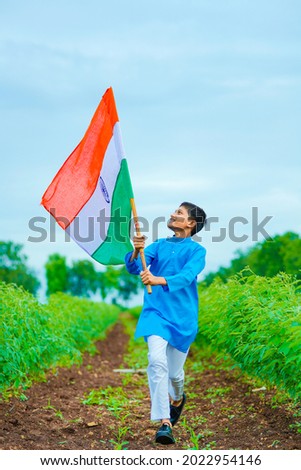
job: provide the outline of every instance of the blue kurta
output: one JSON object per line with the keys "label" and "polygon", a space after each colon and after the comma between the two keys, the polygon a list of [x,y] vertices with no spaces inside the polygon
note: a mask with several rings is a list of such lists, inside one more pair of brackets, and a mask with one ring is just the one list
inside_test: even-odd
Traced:
{"label": "blue kurta", "polygon": [[[135,338],[152,335],[157,335],[163,338],[174,347],[185,353],[195,338],[198,327],[198,307],[197,276],[204,268],[206,251],[204,247],[195,242],[190,238],[179,238],[174,236],[170,238],[160,239],[153,243],[145,249],[146,263],[153,275],[165,277],[168,286],[152,286],[152,294],[148,294],[145,288],[143,309],[139,318],[135,333]],[[125,260],[127,269],[130,273],[138,275],[143,270],[140,257],[130,262],[132,252],[126,255]]]}

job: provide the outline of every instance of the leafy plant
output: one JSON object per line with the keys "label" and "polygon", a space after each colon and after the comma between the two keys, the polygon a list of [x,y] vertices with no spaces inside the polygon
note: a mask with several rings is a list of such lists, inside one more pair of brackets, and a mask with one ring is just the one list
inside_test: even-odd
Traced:
{"label": "leafy plant", "polygon": [[126,450],[126,448],[125,446],[130,442],[123,440],[123,439],[128,432],[130,428],[125,426],[121,427],[120,426],[115,434],[115,439],[112,439],[108,442],[110,442],[113,444],[114,450]]}
{"label": "leafy plant", "polygon": [[[192,442],[193,447],[187,447],[187,449],[197,450],[201,450],[200,443],[201,440],[214,434],[213,432],[207,429],[206,429],[202,432],[196,434],[195,430],[188,424],[186,418],[184,417],[182,424],[183,427],[189,432],[190,438],[191,444]],[[209,445],[214,443],[212,441]],[[205,449],[207,448],[206,446]]]}
{"label": "leafy plant", "polygon": [[225,352],[230,355],[237,365],[246,372],[272,385],[276,385],[284,390],[296,399],[301,399],[301,319],[300,296],[300,282],[290,276],[283,273],[271,278],[256,276],[249,270],[245,270],[239,275],[229,278],[226,284],[216,279],[208,288],[200,285],[200,308],[199,325],[200,333],[197,339],[199,346],[210,344],[215,350]]}
{"label": "leafy plant", "polygon": [[289,426],[290,429],[294,429],[298,432],[296,433],[301,433],[301,422],[298,422],[298,421],[290,425]]}
{"label": "leafy plant", "polygon": [[117,320],[120,311],[117,307],[69,296],[61,293],[50,296],[48,304],[40,304],[32,294],[17,286],[0,282],[0,295],[1,299],[0,308],[1,327],[0,344],[0,392],[7,397],[8,388],[16,393],[20,387],[24,388],[30,386],[32,380],[43,379],[46,370],[59,366],[69,366],[73,363],[81,363],[81,353],[87,350],[91,352],[95,351],[94,341],[104,336],[107,328]]}
{"label": "leafy plant", "polygon": [[[95,389],[91,390],[87,396],[82,401],[83,404],[88,405],[96,405],[103,406],[114,415],[117,419],[121,419],[128,404],[128,398],[121,387],[114,387],[108,386],[107,388],[95,390]],[[128,416],[128,412],[126,412],[126,416]]]}
{"label": "leafy plant", "polygon": [[62,421],[63,419],[63,415],[61,411],[56,409],[55,407],[50,404],[50,399],[48,399],[48,402],[47,406],[42,407],[46,410],[52,410],[54,412],[55,416],[59,417]]}
{"label": "leafy plant", "polygon": [[206,392],[205,397],[209,399],[213,399],[220,396],[220,397],[224,397],[223,396],[231,391],[231,387],[226,387],[222,388],[216,387],[217,388],[212,387],[206,390]]}

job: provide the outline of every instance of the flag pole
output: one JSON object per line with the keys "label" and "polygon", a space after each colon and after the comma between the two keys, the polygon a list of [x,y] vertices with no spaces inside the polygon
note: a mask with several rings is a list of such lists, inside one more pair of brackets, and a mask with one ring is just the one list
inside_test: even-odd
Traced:
{"label": "flag pole", "polygon": [[[141,236],[140,226],[139,223],[136,207],[135,203],[134,198],[131,198],[130,201],[133,214],[134,222],[135,227],[137,236]],[[139,248],[141,249],[139,250],[142,264],[143,270],[146,271],[147,269],[145,257],[143,248]],[[152,290],[151,285],[146,285],[147,291],[150,295],[152,292]]]}

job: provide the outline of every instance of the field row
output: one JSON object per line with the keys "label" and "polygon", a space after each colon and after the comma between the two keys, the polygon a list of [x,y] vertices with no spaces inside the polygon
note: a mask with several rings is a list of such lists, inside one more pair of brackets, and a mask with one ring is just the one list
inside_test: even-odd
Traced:
{"label": "field row", "polygon": [[301,399],[301,307],[300,282],[295,281],[291,276],[280,274],[271,278],[262,277],[243,271],[240,275],[234,276],[225,283],[217,280],[208,288],[200,287],[200,304],[199,327],[200,333],[197,340],[199,345],[210,344],[214,350],[228,353],[238,366],[252,376],[257,377],[284,390],[297,400]]}
{"label": "field row", "polygon": [[21,288],[11,284],[0,283],[1,311],[0,364],[0,392],[4,393],[10,388],[16,390],[21,386],[28,387],[33,380],[43,377],[46,370],[59,366],[69,366],[74,363],[81,363],[83,350],[93,352],[95,340],[104,337],[107,328],[117,321],[119,310],[116,306],[112,306],[102,303],[96,303],[85,299],[81,299],[64,294],[55,294],[50,297],[47,304],[40,304],[34,296]]}
{"label": "field row", "polygon": [[[210,345],[211,350],[228,354],[241,369],[249,374],[284,390],[297,400],[301,398],[301,324],[300,285],[289,276],[283,274],[270,278],[261,277],[245,271],[239,275],[229,278],[226,284],[217,280],[207,288],[200,284],[199,293],[200,300],[199,333],[195,344],[201,347]],[[0,338],[0,392],[4,393],[22,387],[29,387],[31,381],[42,377],[48,369],[60,366],[69,366],[82,360],[82,351],[93,352],[94,342],[104,336],[108,327],[116,322],[119,316],[119,308],[115,306],[82,299],[63,294],[53,294],[47,304],[41,304],[30,294],[17,286],[0,283],[2,332]],[[130,309],[133,316],[138,317],[141,307]]]}

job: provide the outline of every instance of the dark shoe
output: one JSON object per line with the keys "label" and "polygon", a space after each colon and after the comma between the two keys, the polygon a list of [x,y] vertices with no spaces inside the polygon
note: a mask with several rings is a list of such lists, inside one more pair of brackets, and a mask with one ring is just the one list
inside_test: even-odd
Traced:
{"label": "dark shoe", "polygon": [[180,417],[184,406],[186,402],[186,396],[184,392],[183,394],[183,398],[181,404],[178,406],[177,407],[171,404],[170,405],[170,421],[173,427],[176,424]]}
{"label": "dark shoe", "polygon": [[172,431],[171,427],[167,424],[163,424],[159,429],[156,434],[155,438],[155,442],[158,443],[167,445],[175,443],[175,439],[173,438]]}

